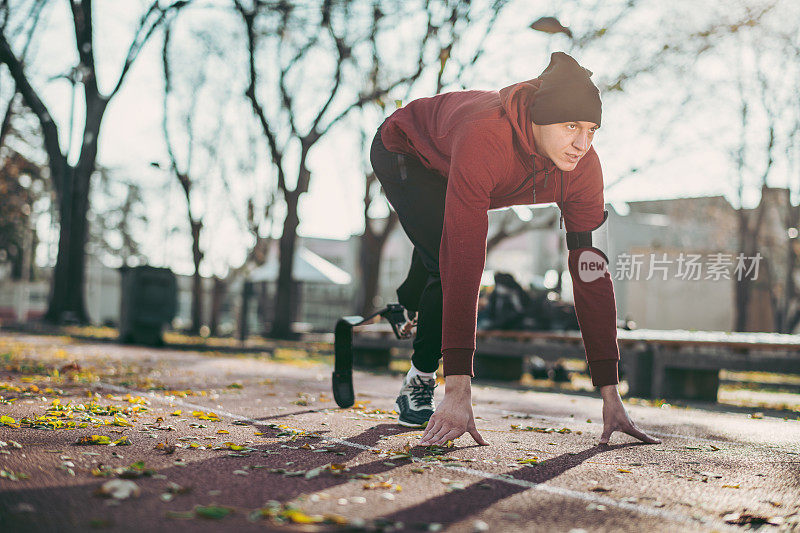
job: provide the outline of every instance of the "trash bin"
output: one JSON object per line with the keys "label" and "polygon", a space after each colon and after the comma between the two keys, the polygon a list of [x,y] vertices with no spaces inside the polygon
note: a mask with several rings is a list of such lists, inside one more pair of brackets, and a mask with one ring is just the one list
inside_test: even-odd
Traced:
{"label": "trash bin", "polygon": [[169,323],[175,317],[177,310],[177,282],[175,274],[169,269],[144,265],[135,267],[120,267],[121,279],[121,301],[119,334],[121,342],[157,346],[163,345],[162,330],[165,323]]}

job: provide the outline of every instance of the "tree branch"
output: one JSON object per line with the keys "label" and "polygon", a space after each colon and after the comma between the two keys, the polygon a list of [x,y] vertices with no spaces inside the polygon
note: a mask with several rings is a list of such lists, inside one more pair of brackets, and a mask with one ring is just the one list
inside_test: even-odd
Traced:
{"label": "tree branch", "polygon": [[247,35],[248,51],[249,83],[245,92],[260,123],[263,131],[267,139],[272,161],[278,171],[278,188],[287,194],[285,175],[282,165],[283,155],[277,144],[276,136],[271,129],[262,106],[259,101],[256,93],[257,77],[255,65],[256,38],[254,25],[257,13],[256,9],[249,10],[243,6],[239,0],[234,0],[235,7],[240,14],[245,25]]}
{"label": "tree branch", "polygon": [[[67,164],[66,157],[62,154],[58,136],[58,129],[47,108],[29,81],[20,62],[13,53],[6,39],[4,34],[0,33],[0,62],[6,64],[16,84],[17,90],[21,93],[26,105],[36,114],[41,126],[46,151],[53,167],[58,168],[65,168]],[[53,174],[55,190],[60,194],[61,188],[60,175]]]}
{"label": "tree branch", "polygon": [[[118,92],[121,87],[125,77],[143,47],[155,31],[164,21],[168,13],[174,10],[179,10],[189,4],[193,0],[179,0],[174,2],[165,8],[160,7],[158,0],[156,0],[141,18],[133,39],[129,47],[124,64],[116,85],[107,98],[109,100]],[[89,0],[84,0],[82,3],[86,4]]]}
{"label": "tree branch", "polygon": [[80,80],[84,86],[87,102],[98,95],[98,91],[93,46],[93,28],[91,10],[91,1],[70,0],[70,5],[72,12],[76,43],[76,48],[79,56],[80,66]]}
{"label": "tree branch", "polygon": [[337,50],[337,60],[334,84],[329,96],[314,120],[309,133],[310,136],[314,136],[317,130],[319,124],[325,113],[339,90],[342,74],[342,67],[344,62],[350,55],[350,50],[343,38],[336,35],[334,31],[329,16],[327,22],[328,33],[335,42]]}

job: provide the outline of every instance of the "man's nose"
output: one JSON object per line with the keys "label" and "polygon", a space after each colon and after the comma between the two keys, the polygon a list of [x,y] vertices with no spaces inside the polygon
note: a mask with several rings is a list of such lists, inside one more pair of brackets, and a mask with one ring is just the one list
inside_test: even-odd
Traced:
{"label": "man's nose", "polygon": [[583,152],[588,150],[591,144],[591,141],[588,133],[582,133],[578,135],[573,143],[574,147],[581,150]]}

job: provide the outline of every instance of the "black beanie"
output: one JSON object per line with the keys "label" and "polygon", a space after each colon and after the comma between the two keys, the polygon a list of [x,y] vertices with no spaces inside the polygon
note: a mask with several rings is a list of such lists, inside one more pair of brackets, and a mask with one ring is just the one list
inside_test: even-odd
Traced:
{"label": "black beanie", "polygon": [[539,77],[542,82],[540,87],[536,92],[535,99],[530,109],[533,122],[538,125],[543,125],[568,122],[583,121],[592,122],[600,126],[601,120],[601,102],[598,89],[590,79],[592,72],[580,66],[575,59],[563,52],[556,52],[551,55],[551,59],[549,64]]}

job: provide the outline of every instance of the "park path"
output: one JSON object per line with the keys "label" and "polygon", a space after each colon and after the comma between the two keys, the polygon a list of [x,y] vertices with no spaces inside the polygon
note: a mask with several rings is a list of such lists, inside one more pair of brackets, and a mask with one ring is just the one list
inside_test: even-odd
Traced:
{"label": "park path", "polygon": [[[644,445],[617,433],[608,447],[596,445],[602,429],[601,401],[597,396],[528,390],[477,384],[473,394],[478,427],[491,446],[479,448],[465,435],[450,449],[426,449],[416,445],[422,432],[399,427],[392,410],[399,379],[398,375],[357,373],[357,405],[351,409],[336,409],[329,390],[330,367],[316,353],[325,347],[313,346],[310,360],[290,348],[269,354],[229,355],[157,349],[78,341],[65,337],[0,333],[0,531],[174,531],[326,530],[555,532],[602,531],[738,531],[764,524],[762,530],[800,530],[800,421],[715,407],[678,408],[646,402],[626,402],[630,415],[642,428],[664,440],[660,445]],[[97,494],[111,480],[123,491],[136,488],[129,499]],[[100,445],[75,445],[94,436]],[[101,443],[123,440],[115,447]]]}

